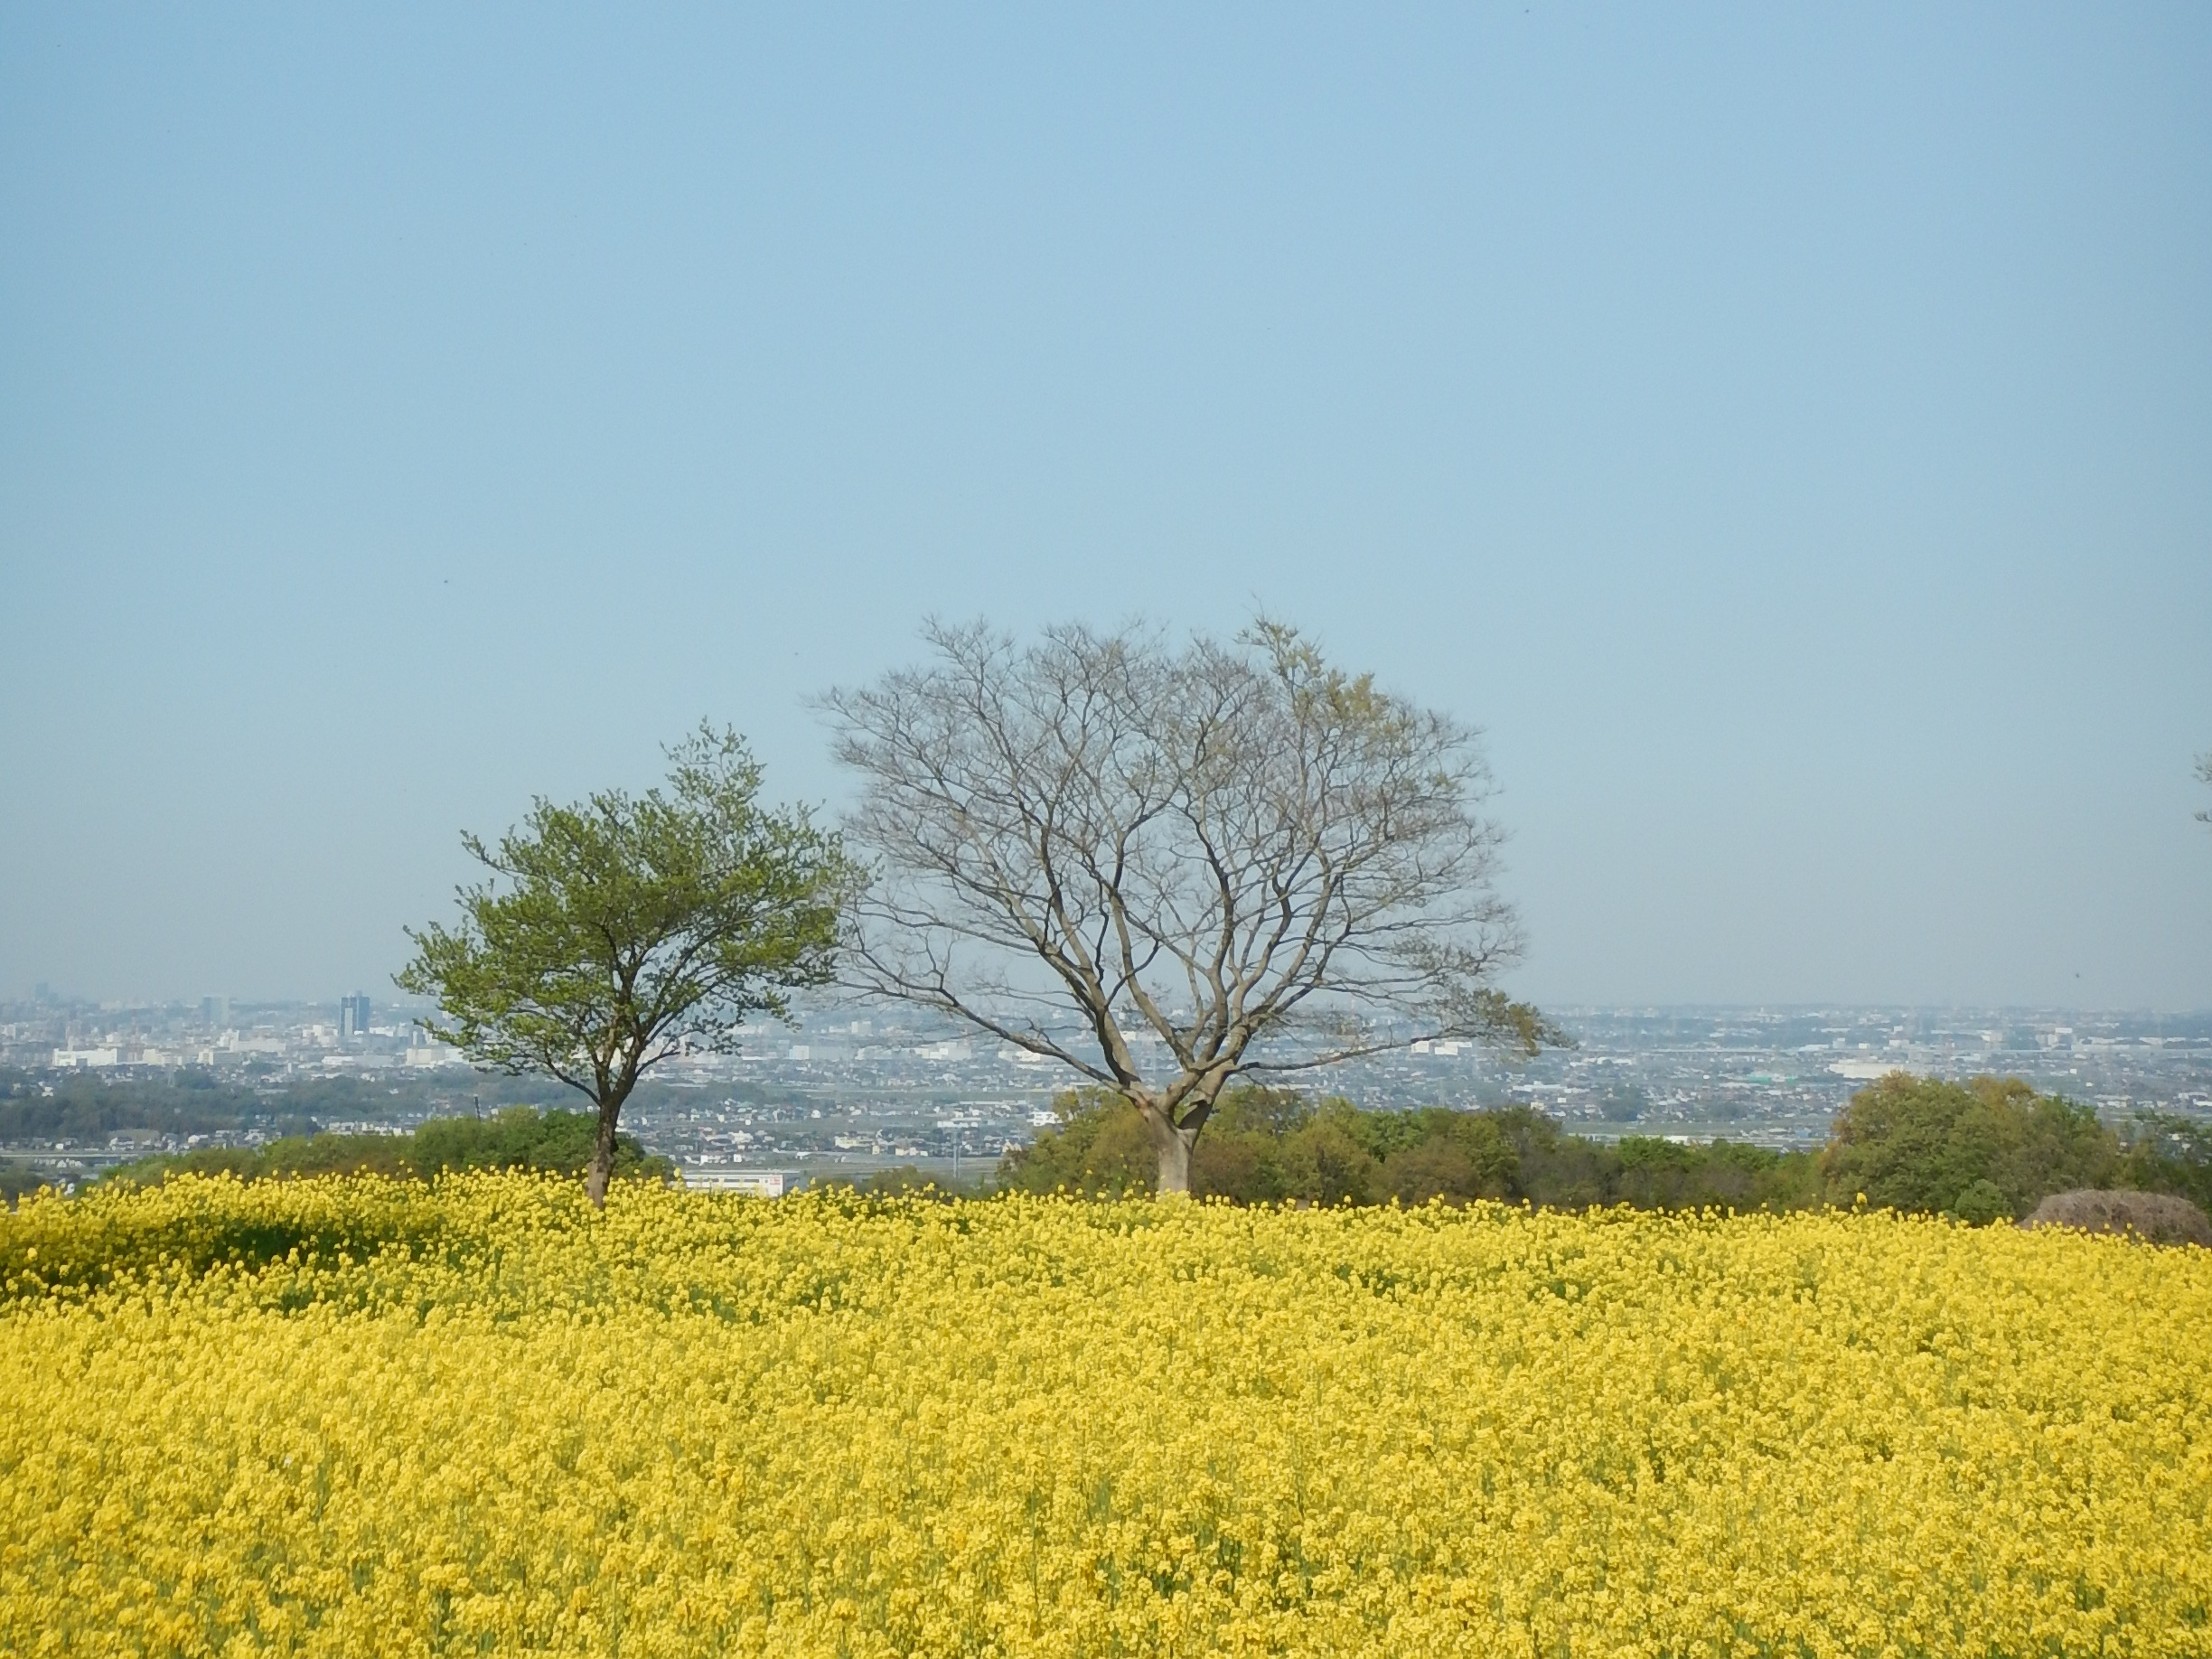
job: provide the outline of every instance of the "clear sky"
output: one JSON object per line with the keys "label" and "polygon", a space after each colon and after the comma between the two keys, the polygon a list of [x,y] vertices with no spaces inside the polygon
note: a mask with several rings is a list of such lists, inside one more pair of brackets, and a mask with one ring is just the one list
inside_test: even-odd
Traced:
{"label": "clear sky", "polygon": [[532,796],[651,782],[661,745],[707,716],[751,734],[775,795],[835,803],[841,788],[805,695],[911,661],[924,614],[1236,629],[1257,604],[1319,634],[1343,661],[1486,726],[1531,952],[1513,989],[1551,1003],[1859,1000],[2212,1007],[2212,841],[2191,764],[2212,734],[2212,7],[1980,5],[899,7],[0,7],[0,994],[54,985],[101,997],[387,994],[407,923],[448,915],[462,828],[497,832]]}

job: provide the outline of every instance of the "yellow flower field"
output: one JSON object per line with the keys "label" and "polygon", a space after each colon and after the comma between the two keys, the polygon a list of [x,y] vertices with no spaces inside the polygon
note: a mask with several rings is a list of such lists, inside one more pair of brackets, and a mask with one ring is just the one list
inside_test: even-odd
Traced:
{"label": "yellow flower field", "polygon": [[175,1181],[160,1189],[33,1201],[0,1224],[0,1650],[16,1653],[1189,1654],[2171,1654],[2212,1653],[2212,1254],[2078,1236],[1844,1214],[1739,1218],[1434,1210],[1269,1211],[1190,1204],[745,1199],[619,1186],[601,1216],[564,1184],[484,1176],[439,1183]]}

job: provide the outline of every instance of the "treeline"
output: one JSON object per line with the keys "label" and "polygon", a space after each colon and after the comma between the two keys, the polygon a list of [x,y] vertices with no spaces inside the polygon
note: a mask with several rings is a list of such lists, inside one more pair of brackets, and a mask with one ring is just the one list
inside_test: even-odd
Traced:
{"label": "treeline", "polygon": [[0,1144],[105,1141],[116,1134],[135,1130],[170,1136],[234,1133],[259,1125],[294,1133],[310,1132],[317,1117],[380,1117],[382,1102],[367,1101],[357,1079],[318,1080],[307,1089],[263,1095],[248,1083],[223,1080],[203,1069],[185,1068],[169,1075],[111,1080],[96,1072],[61,1071],[42,1075],[12,1070],[0,1072]]}
{"label": "treeline", "polygon": [[[1696,1147],[1649,1137],[1601,1141],[1567,1133],[1557,1121],[1530,1109],[1364,1111],[1337,1098],[1316,1103],[1293,1092],[1252,1088],[1226,1092],[1193,1152],[1193,1195],[1245,1203],[1299,1202],[1326,1204],[1495,1199],[1569,1208],[1628,1204],[1640,1207],[1796,1208],[1818,1201],[1818,1173],[1813,1155],[1720,1141]],[[1084,1090],[1059,1098],[1060,1125],[1005,1157],[998,1176],[1002,1188],[1107,1196],[1150,1193],[1156,1179],[1156,1156],[1134,1107],[1104,1091]]]}
{"label": "treeline", "polygon": [[[489,1111],[521,1104],[551,1109],[577,1097],[552,1080],[488,1073],[399,1074],[384,1079],[352,1074],[271,1082],[186,1066],[166,1074],[114,1076],[93,1071],[31,1072],[0,1067],[0,1144],[105,1143],[117,1134],[136,1132],[165,1136],[238,1134],[255,1129],[286,1136],[313,1136],[332,1120],[372,1121]],[[648,1083],[632,1099],[649,1110],[684,1098],[666,1085]],[[719,1092],[741,1101],[766,1098],[758,1085],[733,1082]]]}
{"label": "treeline", "polygon": [[[2212,1209],[2212,1128],[2168,1114],[2144,1114],[2123,1135],[2099,1120],[2090,1107],[2037,1092],[2018,1079],[1978,1078],[1962,1084],[1897,1073],[1858,1092],[1835,1120],[1828,1144],[1818,1152],[1782,1152],[1724,1139],[1693,1146],[1643,1136],[1604,1141],[1576,1135],[1532,1109],[1364,1111],[1339,1098],[1314,1102],[1295,1092],[1253,1088],[1226,1093],[1193,1153],[1193,1193],[1242,1203],[1376,1204],[1493,1199],[1567,1208],[1625,1204],[1640,1208],[1797,1209],[1829,1204],[1947,1214],[1977,1223],[2025,1217],[2049,1193],[2117,1186],[2176,1195]],[[1157,1158],[1135,1108],[1106,1091],[1084,1090],[1059,1097],[1060,1124],[1002,1159],[997,1180],[1006,1189],[1110,1196],[1152,1192]]]}
{"label": "treeline", "polygon": [[[2212,1126],[2169,1114],[2144,1114],[2118,1133],[2085,1105],[2037,1092],[2022,1081],[1978,1078],[1961,1083],[1895,1073],[1858,1092],[1838,1117],[1823,1149],[1785,1152],[1723,1139],[1693,1146],[1645,1136],[1601,1140],[1577,1135],[1529,1107],[1364,1111],[1346,1101],[1252,1086],[1225,1093],[1193,1155],[1194,1194],[1243,1204],[1293,1202],[1331,1205],[1491,1199],[1554,1207],[1799,1209],[1828,1204],[1946,1214],[1977,1224],[2026,1216],[2048,1195],[2088,1187],[2173,1194],[2212,1211]],[[301,1133],[253,1148],[206,1148],[123,1164],[105,1179],[143,1183],[185,1172],[265,1178],[352,1173],[424,1178],[444,1170],[520,1169],[580,1176],[590,1160],[595,1122],[588,1113],[512,1105],[488,1115],[431,1119],[406,1135]],[[1004,1157],[995,1176],[998,1190],[1107,1197],[1149,1195],[1158,1161],[1135,1108],[1109,1092],[1085,1089],[1058,1097],[1059,1125]],[[627,1134],[617,1137],[616,1176],[667,1179],[673,1167]],[[925,1185],[912,1170],[893,1170],[860,1182],[868,1191],[915,1191]]]}
{"label": "treeline", "polygon": [[2122,1188],[2172,1194],[2212,1208],[2212,1126],[2170,1114],[2141,1113],[2121,1133],[2099,1120],[2091,1106],[2039,1093],[2020,1079],[1976,1078],[1960,1084],[1898,1073],[1879,1080],[1857,1094],[1837,1119],[1822,1158],[1824,1195],[1832,1202],[1851,1204],[1861,1193],[1871,1206],[1951,1214],[1979,1223],[2023,1217],[2049,1194],[2082,1189]]}
{"label": "treeline", "polygon": [[[283,1138],[255,1148],[204,1148],[180,1154],[158,1155],[119,1166],[102,1177],[108,1183],[150,1184],[173,1174],[232,1175],[248,1180],[345,1174],[370,1174],[396,1178],[426,1178],[442,1172],[477,1169],[525,1170],[580,1177],[591,1159],[596,1125],[592,1114],[515,1105],[483,1118],[471,1116],[431,1120],[405,1134],[323,1133]],[[647,1154],[633,1136],[617,1135],[614,1171],[617,1177],[667,1178],[674,1173],[669,1159]]]}

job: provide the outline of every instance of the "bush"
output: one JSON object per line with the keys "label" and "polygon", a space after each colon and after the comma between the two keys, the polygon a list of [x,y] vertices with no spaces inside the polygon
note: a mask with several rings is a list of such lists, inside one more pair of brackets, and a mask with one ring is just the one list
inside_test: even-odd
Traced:
{"label": "bush", "polygon": [[1985,1178],[1976,1180],[1960,1193],[1951,1207],[1952,1214],[1959,1220],[1973,1225],[1990,1225],[1998,1221],[2010,1218],[2010,1209],[2003,1194],[1992,1181]]}
{"label": "bush", "polygon": [[54,1178],[50,1173],[30,1163],[13,1160],[0,1161],[0,1203],[12,1206],[21,1198],[52,1183]]}
{"label": "bush", "polygon": [[1318,1205],[1373,1203],[1381,1167],[1345,1119],[1348,1113],[1338,1113],[1304,1125],[1285,1139],[1281,1155],[1284,1181],[1290,1195]]}
{"label": "bush", "polygon": [[1809,1154],[1785,1154],[1743,1143],[1717,1140],[1700,1147],[1654,1138],[1626,1138],[1610,1148],[1619,1168],[1605,1172],[1608,1199],[1641,1208],[1683,1209],[1713,1206],[1746,1211],[1794,1209],[1811,1206],[1819,1197],[1817,1172]]}

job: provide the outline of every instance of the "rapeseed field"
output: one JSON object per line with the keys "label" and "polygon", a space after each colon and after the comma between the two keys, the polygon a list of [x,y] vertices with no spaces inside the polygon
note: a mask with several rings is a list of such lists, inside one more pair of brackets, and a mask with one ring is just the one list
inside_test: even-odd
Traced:
{"label": "rapeseed field", "polygon": [[0,1651],[23,1654],[2176,1654],[2212,1653],[2212,1252],[1861,1214],[1736,1217],[1469,1209],[1297,1210],[1038,1199],[955,1204],[817,1196],[774,1203],[619,1185],[600,1215],[570,1184],[483,1175],[412,1183],[178,1179],[158,1188],[30,1201],[0,1223]]}

